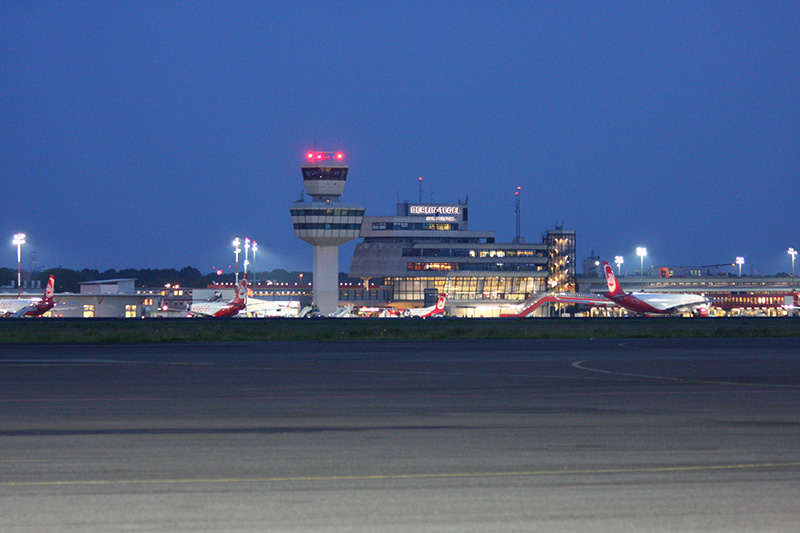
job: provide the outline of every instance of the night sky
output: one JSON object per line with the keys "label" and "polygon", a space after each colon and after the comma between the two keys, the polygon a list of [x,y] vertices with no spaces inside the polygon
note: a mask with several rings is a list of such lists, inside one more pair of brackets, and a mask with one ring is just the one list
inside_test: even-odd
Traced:
{"label": "night sky", "polygon": [[[648,247],[647,264],[701,266],[746,258],[743,273],[791,271],[788,247],[800,248],[800,4],[796,2],[557,2],[194,2],[57,2],[8,0],[0,3],[0,171],[2,178],[0,233],[8,243],[0,265],[16,268],[15,232],[28,234],[23,256],[34,250],[43,268],[178,268],[189,265],[205,272],[234,265],[233,237],[258,240],[257,269],[311,270],[311,247],[293,236],[289,208],[303,189],[299,166],[308,148],[344,150],[351,168],[342,201],[364,204],[367,215],[394,215],[397,200],[419,200],[418,177],[423,176],[423,200],[446,203],[469,197],[471,230],[495,230],[498,242],[510,242],[515,233],[514,190],[522,186],[522,235],[531,243],[557,224],[577,232],[579,261],[594,251],[607,260],[623,254],[628,269],[638,268],[637,246]],[[343,246],[339,269],[347,271],[354,246]]]}

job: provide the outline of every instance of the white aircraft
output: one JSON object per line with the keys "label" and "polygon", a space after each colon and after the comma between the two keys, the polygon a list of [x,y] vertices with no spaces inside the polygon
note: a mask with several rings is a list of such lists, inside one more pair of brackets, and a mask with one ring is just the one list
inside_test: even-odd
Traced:
{"label": "white aircraft", "polygon": [[626,293],[620,286],[608,262],[603,262],[603,266],[609,291],[605,296],[621,307],[637,313],[652,314],[677,314],[690,312],[699,316],[708,316],[708,312],[711,302],[703,296],[694,294],[664,293],[653,292],[649,293],[641,292]]}
{"label": "white aircraft", "polygon": [[407,317],[429,318],[435,315],[443,314],[446,300],[446,294],[440,294],[438,299],[435,305],[423,308],[407,308],[399,309],[391,308],[383,310],[380,314],[380,317],[388,318]]}
{"label": "white aircraft", "polygon": [[297,317],[300,315],[301,305],[299,301],[286,300],[282,301],[267,301],[248,297],[247,299],[245,312],[249,315],[251,313],[260,318],[267,317]]}
{"label": "white aircraft", "polygon": [[54,293],[54,276],[51,275],[48,281],[43,298],[17,299],[0,300],[0,316],[12,316],[16,317],[29,316],[39,316],[50,310],[54,305],[53,295]]}
{"label": "white aircraft", "polygon": [[204,302],[192,303],[187,310],[187,316],[198,317],[231,317],[236,315],[247,308],[247,281],[245,276],[238,284],[236,293],[233,299],[228,302]]}

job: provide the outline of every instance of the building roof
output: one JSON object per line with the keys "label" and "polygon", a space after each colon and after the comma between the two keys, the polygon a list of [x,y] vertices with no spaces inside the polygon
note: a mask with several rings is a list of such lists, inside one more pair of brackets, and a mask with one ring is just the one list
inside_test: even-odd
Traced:
{"label": "building roof", "polygon": [[78,282],[79,285],[88,284],[105,284],[135,281],[139,278],[120,278],[118,279],[99,280],[93,281]]}

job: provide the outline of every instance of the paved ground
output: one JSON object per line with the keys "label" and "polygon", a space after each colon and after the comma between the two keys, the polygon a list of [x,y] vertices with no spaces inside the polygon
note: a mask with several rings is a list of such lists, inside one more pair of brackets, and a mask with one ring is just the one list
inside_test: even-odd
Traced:
{"label": "paved ground", "polygon": [[796,531],[800,516],[800,351],[797,339],[747,339],[743,340],[524,341],[347,343],[268,343],[107,346],[0,346],[0,531],[498,531],[609,531],[740,530]]}

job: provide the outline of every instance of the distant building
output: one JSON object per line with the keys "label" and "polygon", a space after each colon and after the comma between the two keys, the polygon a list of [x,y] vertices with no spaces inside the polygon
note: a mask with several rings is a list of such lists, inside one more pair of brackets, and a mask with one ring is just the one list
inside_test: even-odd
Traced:
{"label": "distant building", "polygon": [[81,294],[135,294],[135,278],[125,278],[123,279],[114,279],[83,282],[79,283]]}
{"label": "distant building", "polygon": [[161,295],[145,296],[136,293],[134,278],[124,278],[84,282],[80,283],[80,294],[63,293],[54,295],[55,306],[44,316],[57,317],[90,318],[139,318],[154,316],[161,302]]}

